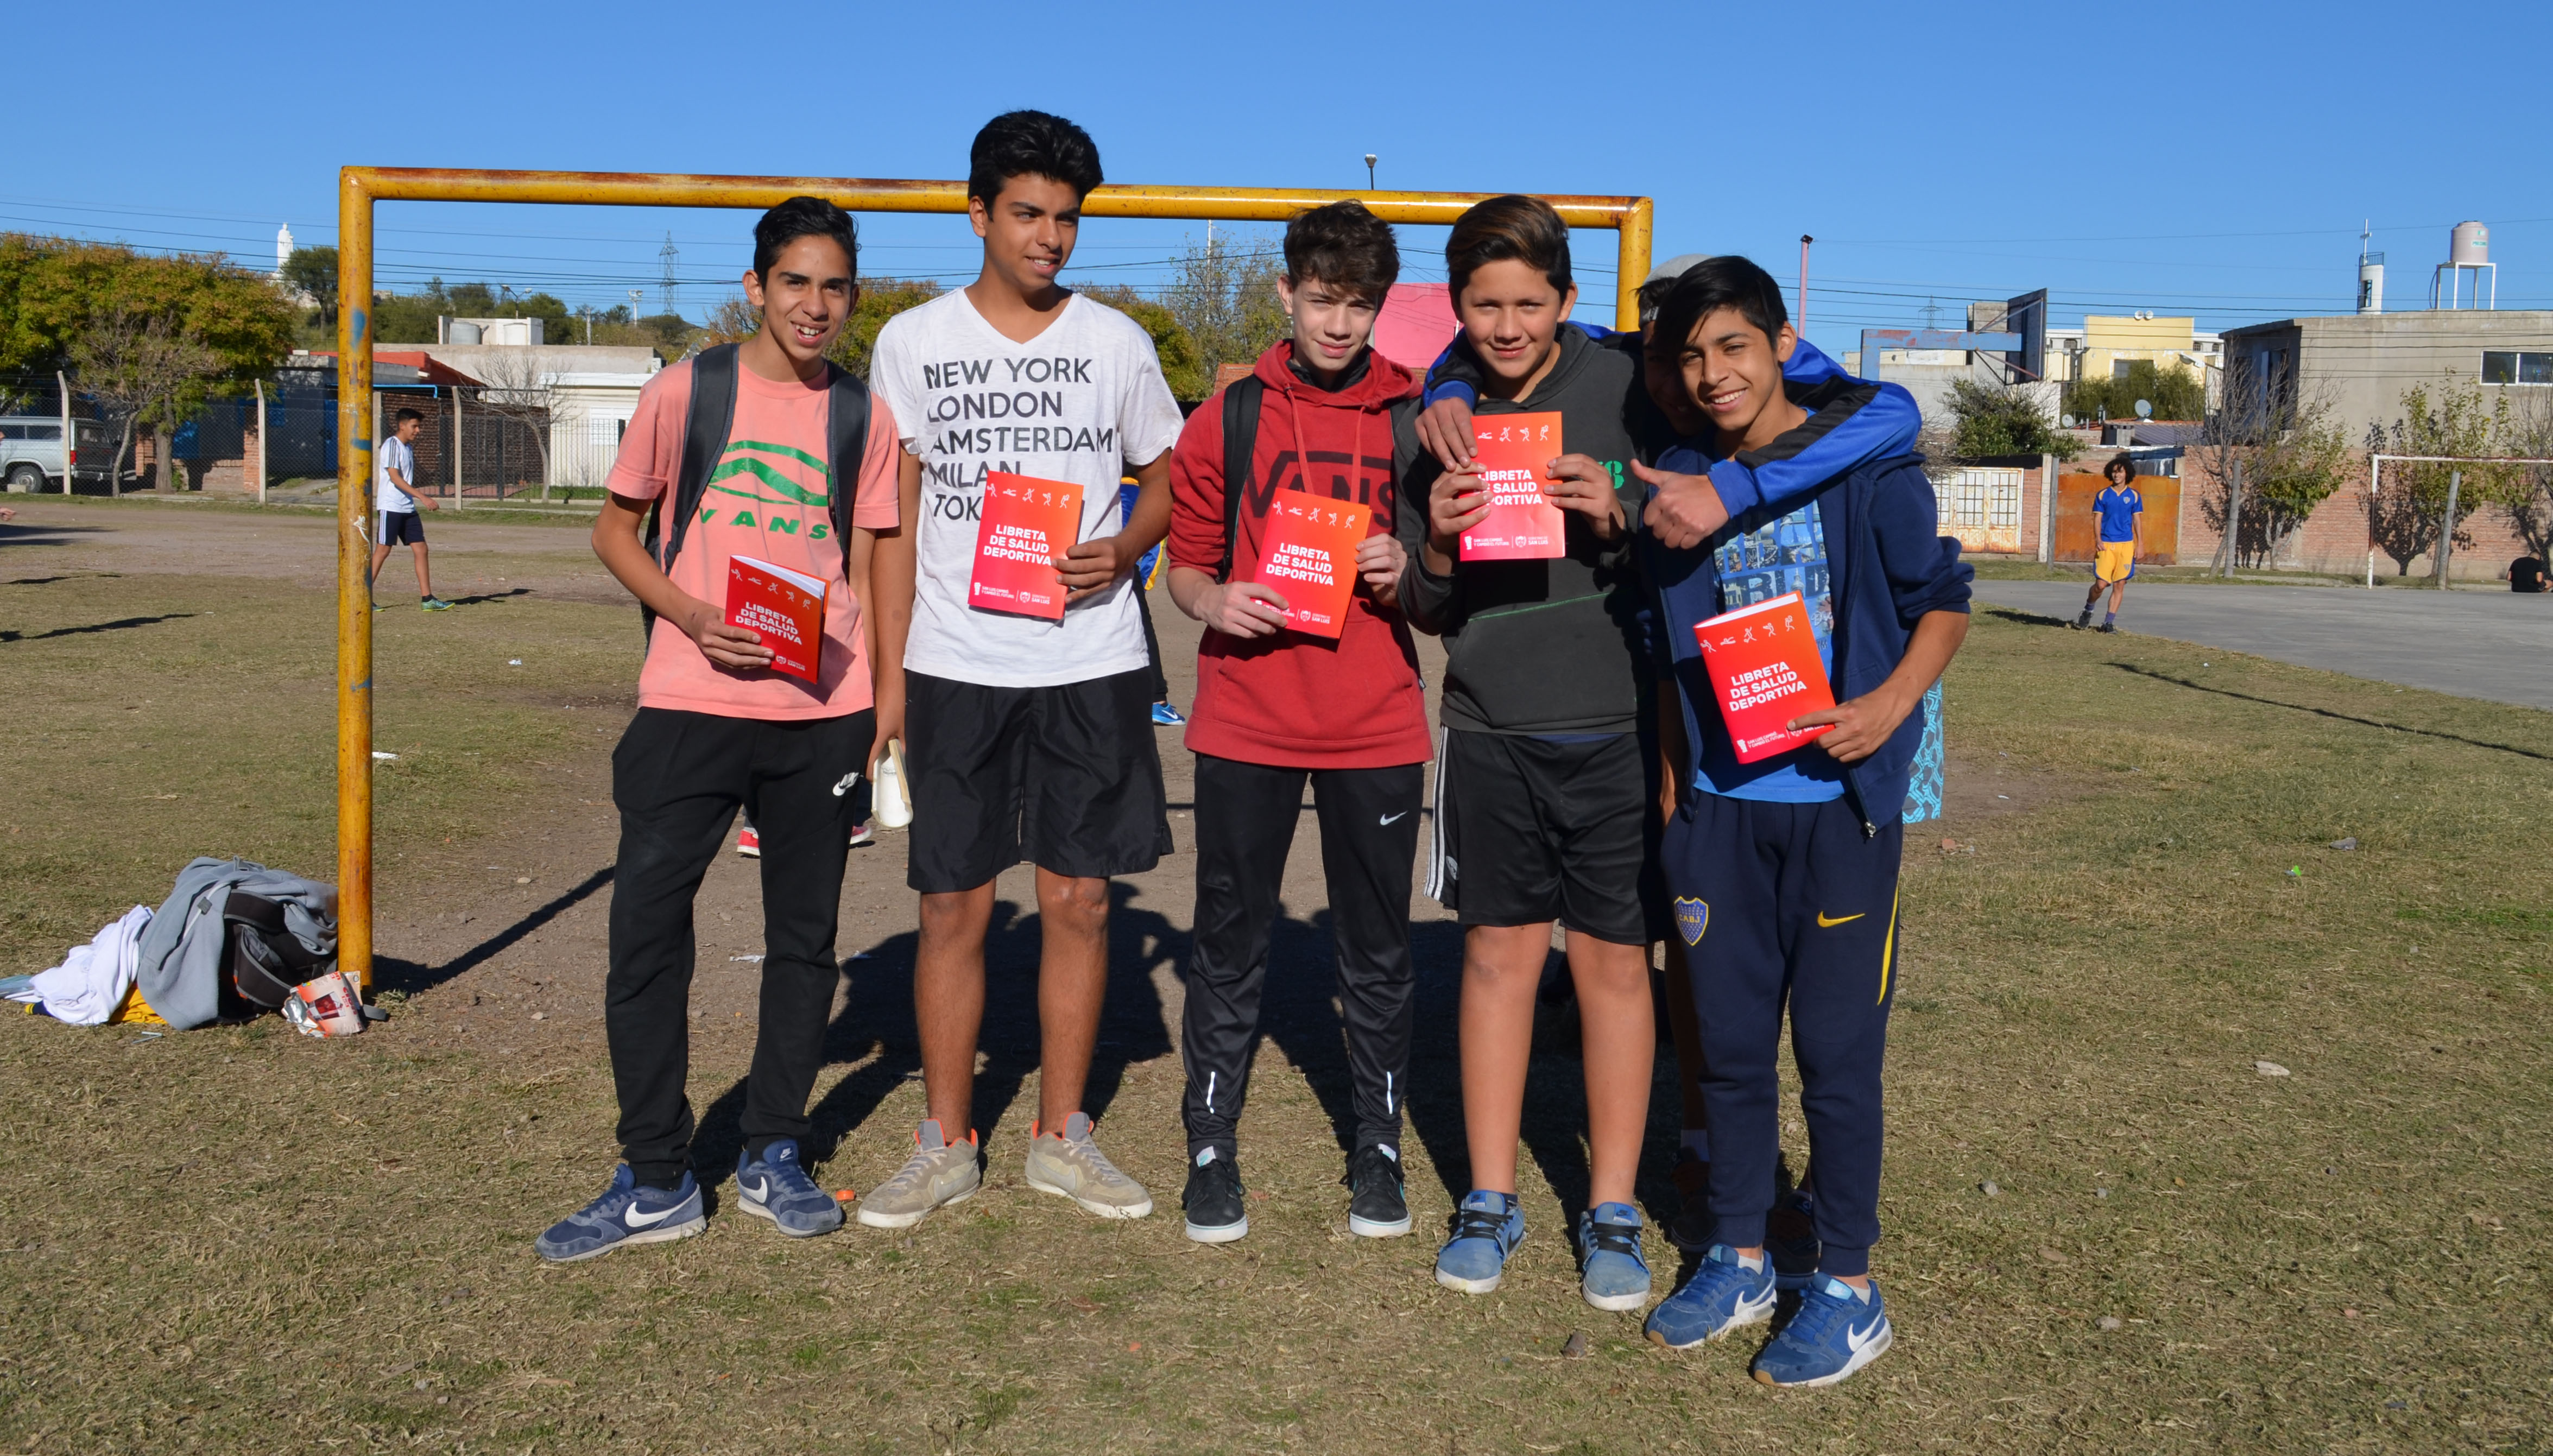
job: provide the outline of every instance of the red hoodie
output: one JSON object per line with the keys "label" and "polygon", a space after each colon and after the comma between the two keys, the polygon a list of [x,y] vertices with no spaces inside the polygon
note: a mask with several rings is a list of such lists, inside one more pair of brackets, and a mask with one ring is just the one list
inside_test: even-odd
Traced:
{"label": "red hoodie", "polygon": [[[1184,739],[1190,751],[1247,762],[1290,768],[1371,768],[1423,762],[1433,754],[1410,630],[1397,610],[1377,609],[1360,587],[1336,642],[1281,629],[1267,637],[1239,639],[1208,629],[1200,646],[1197,689]],[[1248,579],[1259,556],[1270,485],[1370,504],[1373,535],[1391,535],[1395,498],[1390,404],[1419,392],[1414,376],[1379,354],[1370,354],[1366,375],[1337,392],[1324,392],[1292,373],[1290,341],[1281,341],[1258,359],[1253,372],[1266,388],[1253,454],[1252,483],[1240,509],[1233,576]],[[1224,560],[1225,506],[1223,397],[1219,392],[1190,416],[1171,458],[1170,564],[1213,574]]]}

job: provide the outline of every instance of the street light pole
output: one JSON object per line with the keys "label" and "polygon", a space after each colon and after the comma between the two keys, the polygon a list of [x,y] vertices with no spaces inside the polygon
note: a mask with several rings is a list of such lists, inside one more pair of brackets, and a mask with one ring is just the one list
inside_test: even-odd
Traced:
{"label": "street light pole", "polygon": [[1378,159],[1377,154],[1368,153],[1363,157],[1369,171],[1369,190],[1375,190],[1375,169]]}

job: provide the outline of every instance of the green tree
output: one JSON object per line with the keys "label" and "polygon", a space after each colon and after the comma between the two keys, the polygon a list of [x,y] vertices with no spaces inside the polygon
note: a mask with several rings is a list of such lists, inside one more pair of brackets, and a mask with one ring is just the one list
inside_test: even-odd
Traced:
{"label": "green tree", "polygon": [[861,294],[848,323],[828,355],[855,377],[867,381],[878,334],[889,318],[938,296],[944,289],[930,280],[899,280],[886,277],[861,280]]}
{"label": "green tree", "polygon": [[1125,284],[1081,288],[1077,290],[1122,311],[1144,328],[1153,341],[1166,380],[1175,399],[1186,401],[1202,400],[1212,390],[1213,372],[1203,366],[1196,340],[1166,304],[1146,298]]}
{"label": "green tree", "polygon": [[333,338],[339,311],[339,270],[338,251],[334,246],[298,247],[286,258],[281,270],[282,281],[313,298],[319,325]]}
{"label": "green tree", "polygon": [[1954,382],[1947,406],[1952,420],[1950,447],[1961,460],[2021,455],[2052,455],[2070,460],[2082,447],[2069,435],[2059,432],[2030,391],[2024,388],[1997,388],[1964,379]]}
{"label": "green tree", "polygon": [[2504,504],[2519,494],[2528,477],[2523,469],[2478,463],[2503,452],[2502,441],[2514,432],[2506,390],[2487,402],[2480,384],[2450,375],[2435,385],[2415,384],[2401,394],[2401,414],[2389,429],[2370,425],[2368,449],[2397,455],[2448,457],[2444,462],[2394,462],[2384,473],[2370,510],[2371,530],[2380,548],[2396,562],[2398,576],[2406,576],[2411,560],[2436,548],[2447,529],[2446,513],[2451,486],[2456,494],[2455,545],[2471,545],[2469,523],[2480,505]]}
{"label": "green tree", "polygon": [[2138,399],[2148,400],[2156,420],[2200,421],[2207,416],[2205,384],[2197,372],[2175,362],[2167,368],[2147,360],[2129,361],[2125,377],[2079,381],[2065,386],[2062,410],[2085,422],[2105,414],[2111,421],[2137,418],[2134,406]]}
{"label": "green tree", "polygon": [[[2222,537],[2232,523],[2231,565],[2274,562],[2317,507],[2356,475],[2358,462],[2325,397],[2286,397],[2247,371],[2228,380],[2216,408],[2207,413],[2189,452],[2212,479],[2212,489],[2198,501],[2203,515]],[[2232,495],[2235,464],[2242,468],[2239,514]]]}
{"label": "green tree", "polygon": [[1290,331],[1276,286],[1282,270],[1276,249],[1264,243],[1240,247],[1227,238],[1215,238],[1205,245],[1189,244],[1179,262],[1173,281],[1164,290],[1161,301],[1193,340],[1199,374],[1207,389],[1223,364],[1250,363]]}

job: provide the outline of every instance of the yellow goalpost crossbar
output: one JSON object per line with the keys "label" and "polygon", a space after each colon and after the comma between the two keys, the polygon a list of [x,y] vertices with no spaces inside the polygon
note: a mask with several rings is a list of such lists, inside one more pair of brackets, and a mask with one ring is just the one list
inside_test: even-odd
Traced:
{"label": "yellow goalpost crossbar", "polygon": [[[339,246],[338,812],[339,964],[369,989],[373,962],[373,662],[369,568],[373,463],[372,416],[374,205],[383,200],[700,207],[765,209],[798,194],[826,198],[850,211],[963,214],[968,204],[961,181],[529,171],[350,167],[341,169]],[[1084,200],[1084,216],[1280,223],[1311,207],[1352,197],[1390,223],[1451,225],[1465,209],[1493,194],[1343,189],[1109,185],[1097,188]],[[1609,228],[1617,232],[1615,328],[1638,327],[1636,291],[1649,267],[1653,205],[1648,197],[1557,195],[1544,197],[1571,228]]]}

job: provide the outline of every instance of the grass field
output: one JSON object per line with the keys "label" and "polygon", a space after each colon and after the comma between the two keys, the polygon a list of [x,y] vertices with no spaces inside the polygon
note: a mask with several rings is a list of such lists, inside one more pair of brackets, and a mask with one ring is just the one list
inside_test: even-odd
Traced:
{"label": "grass field", "polygon": [[[15,1151],[0,1169],[0,1451],[2553,1451],[2546,1188],[2553,1187],[2553,719],[2133,635],[2095,638],[1988,608],[1949,677],[1950,730],[1970,810],[1910,840],[1879,1277],[1900,1330],[1894,1353],[1837,1390],[1776,1395],[1744,1379],[1751,1342],[1670,1356],[1577,1298],[1562,1224],[1585,1184],[1574,1049],[1539,1047],[1528,1110],[1527,1240],[1503,1292],[1466,1299],[1432,1285],[1433,1234],[1464,1185],[1452,1030],[1454,928],[1422,906],[1420,1037],[1408,1153],[1418,1236],[1375,1243],[1347,1236],[1334,1127],[1347,1094],[1316,902],[1290,894],[1242,1165],[1256,1194],[1249,1240],[1207,1249],[1179,1237],[1175,1011],[1188,909],[1176,864],[1126,888],[1094,1104],[1109,1148],[1162,1201],[1153,1219],[1102,1225],[1019,1180],[1037,1056],[1024,998],[1035,923],[997,926],[984,1091],[988,1191],[901,1236],[859,1228],[801,1244],[719,1208],[748,1046],[753,884],[729,859],[704,891],[694,1085],[715,1211],[706,1237],[552,1271],[528,1240],[608,1175],[613,1110],[596,997],[610,836],[608,751],[632,700],[634,619],[592,585],[578,533],[468,526],[436,520],[464,612],[381,615],[382,880],[387,1027],[331,1048],[267,1023],[159,1038],[0,1016]],[[172,506],[52,506],[0,531],[0,670],[16,728],[0,745],[0,973],[37,970],[134,902],[158,903],[188,856],[233,852],[326,876],[333,865],[326,523],[207,514],[202,558],[120,544]],[[811,1149],[829,1185],[869,1186],[894,1169],[919,1110],[900,845],[856,856],[844,917],[845,982]],[[1674,1105],[1664,1056],[1642,1196],[1664,1217]],[[271,569],[239,569],[250,531],[284,531]],[[1652,1238],[1663,1292],[1676,1256]]]}

